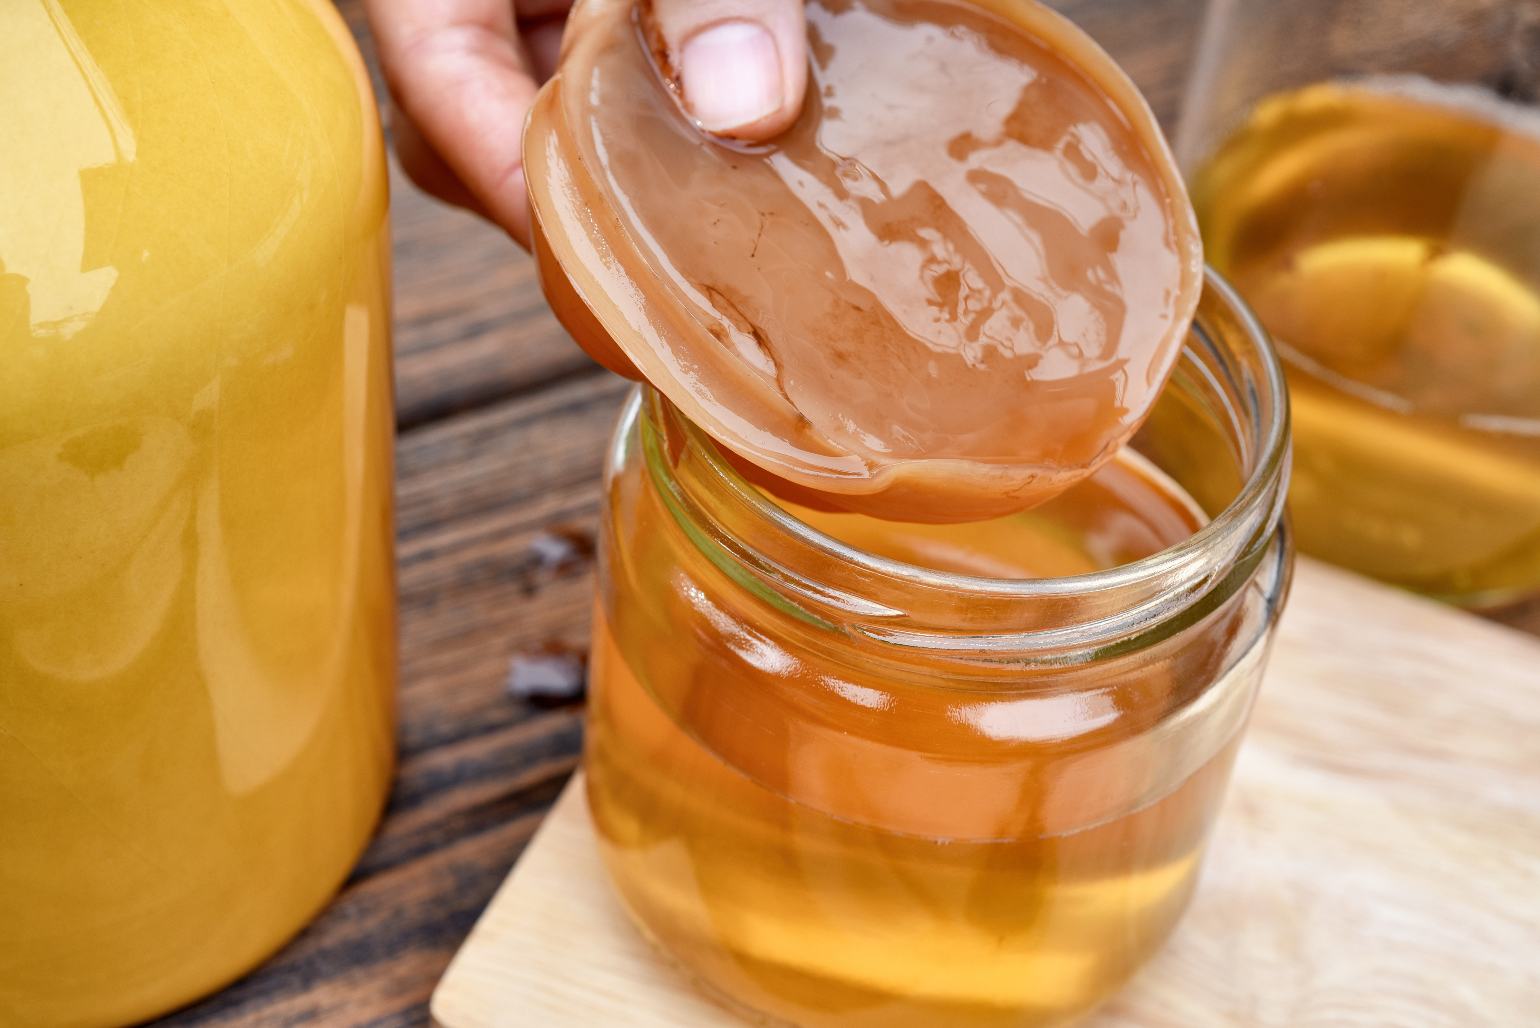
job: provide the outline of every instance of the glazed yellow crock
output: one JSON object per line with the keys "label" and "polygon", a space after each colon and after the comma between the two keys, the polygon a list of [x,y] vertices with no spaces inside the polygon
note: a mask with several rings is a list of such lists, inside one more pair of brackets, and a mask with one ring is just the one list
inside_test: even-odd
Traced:
{"label": "glazed yellow crock", "polygon": [[0,1025],[122,1024],[164,1012],[225,984],[273,952],[323,906],[358,858],[390,783],[395,669],[387,191],[379,124],[364,69],[337,12],[320,0],[12,0],[0,6]]}

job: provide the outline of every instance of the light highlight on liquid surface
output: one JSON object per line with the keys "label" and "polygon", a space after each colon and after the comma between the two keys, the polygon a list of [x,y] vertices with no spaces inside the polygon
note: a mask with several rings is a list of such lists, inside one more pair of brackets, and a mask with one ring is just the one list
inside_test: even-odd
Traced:
{"label": "light highlight on liquid surface", "polygon": [[1295,455],[1291,508],[1300,546],[1307,552],[1407,587],[1472,605],[1500,604],[1540,593],[1540,113],[1480,93],[1407,78],[1314,86],[1267,100],[1194,177],[1193,192],[1211,262],[1237,285],[1284,349],[1292,394]]}
{"label": "light highlight on liquid surface", "polygon": [[[1133,657],[1047,673],[1015,672],[1006,686],[948,680],[941,664],[904,673],[775,618],[748,591],[726,586],[635,475],[612,484],[606,599],[596,618],[586,765],[593,813],[612,876],[639,923],[685,971],[728,1000],[797,1024],[851,1028],[1057,1025],[1109,995],[1152,951],[1176,922],[1193,886],[1202,842],[1222,792],[1256,678],[1256,627],[1232,604],[1176,639]],[[856,515],[793,511],[823,531],[872,553],[950,572],[1018,577],[1081,574],[1147,555],[1190,535],[1202,518],[1171,483],[1127,454],[1072,491],[1029,514],[968,526],[903,525]],[[1173,735],[1153,731],[1201,694],[1206,706]]]}

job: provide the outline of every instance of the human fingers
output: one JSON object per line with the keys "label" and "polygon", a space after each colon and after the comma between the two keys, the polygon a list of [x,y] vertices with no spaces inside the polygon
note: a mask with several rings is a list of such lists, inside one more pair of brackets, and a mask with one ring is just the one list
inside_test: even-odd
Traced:
{"label": "human fingers", "polygon": [[489,217],[485,209],[454,172],[437,153],[399,106],[391,103],[389,116],[394,151],[403,170],[411,181],[421,190],[448,204],[465,208],[483,217]]}
{"label": "human fingers", "polygon": [[449,171],[477,207],[526,247],[529,241],[529,219],[521,152],[523,121],[538,87],[519,39],[513,7],[507,0],[365,0],[389,88],[409,127],[405,135],[412,161],[407,170],[422,175],[436,196],[455,192],[442,172]]}
{"label": "human fingers", "polygon": [[753,141],[768,139],[789,127],[800,112],[806,87],[807,67],[805,24],[802,0],[643,0],[643,21],[685,110],[703,130],[720,136]]}

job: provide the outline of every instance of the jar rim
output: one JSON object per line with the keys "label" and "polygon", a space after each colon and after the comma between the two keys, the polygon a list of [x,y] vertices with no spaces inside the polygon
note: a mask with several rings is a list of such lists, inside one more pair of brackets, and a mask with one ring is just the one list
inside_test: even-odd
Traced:
{"label": "jar rim", "polygon": [[[617,451],[633,418],[659,423],[671,417],[711,480],[712,505],[685,491],[662,461],[647,461],[688,517],[721,528],[723,507],[734,508],[755,526],[755,542],[730,532],[714,533],[734,560],[819,604],[830,604],[844,615],[868,616],[889,624],[906,612],[838,588],[797,589],[797,571],[769,552],[775,543],[800,549],[865,581],[989,602],[1040,602],[1098,594],[1135,594],[1092,622],[1023,631],[985,632],[967,631],[949,649],[987,645],[990,637],[1002,646],[1037,648],[1071,642],[1081,645],[1123,637],[1173,614],[1172,596],[1205,593],[1248,551],[1259,560],[1280,526],[1289,465],[1289,409],[1281,364],[1266,331],[1235,291],[1214,269],[1206,267],[1200,309],[1182,349],[1203,346],[1233,375],[1240,356],[1251,373],[1233,385],[1247,409],[1235,413],[1251,417],[1254,436],[1242,486],[1221,511],[1186,538],[1158,552],[1118,566],[1072,576],[1027,579],[983,577],[928,568],[864,551],[812,527],[761,493],[731,465],[716,442],[654,390],[631,398],[616,437]],[[902,644],[910,633],[889,628],[873,633]],[[936,647],[936,633],[923,632],[925,646]],[[1239,353],[1231,340],[1243,339],[1249,352]],[[1245,438],[1247,429],[1235,424],[1235,434]]]}

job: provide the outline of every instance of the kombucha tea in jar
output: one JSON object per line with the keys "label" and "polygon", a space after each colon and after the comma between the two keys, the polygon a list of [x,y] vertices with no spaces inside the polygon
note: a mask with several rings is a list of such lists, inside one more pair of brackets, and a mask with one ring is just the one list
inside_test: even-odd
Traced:
{"label": "kombucha tea in jar", "polygon": [[[616,887],[641,929],[692,979],[731,1005],[783,1024],[842,1026],[1018,1026],[1059,1024],[1097,1005],[1142,964],[1172,929],[1190,896],[1288,584],[1289,553],[1279,523],[1286,462],[1280,377],[1255,338],[1227,341],[1251,352],[1188,352],[1133,448],[1057,499],[1029,512],[969,525],[916,525],[779,504],[740,478],[712,442],[654,392],[627,408],[609,459],[585,769],[598,838]],[[1216,366],[1235,373],[1265,407],[1246,412],[1247,394],[1211,395]],[[1225,435],[1260,418],[1264,435],[1239,441]],[[1248,462],[1216,467],[1215,454],[1250,452]]]}

